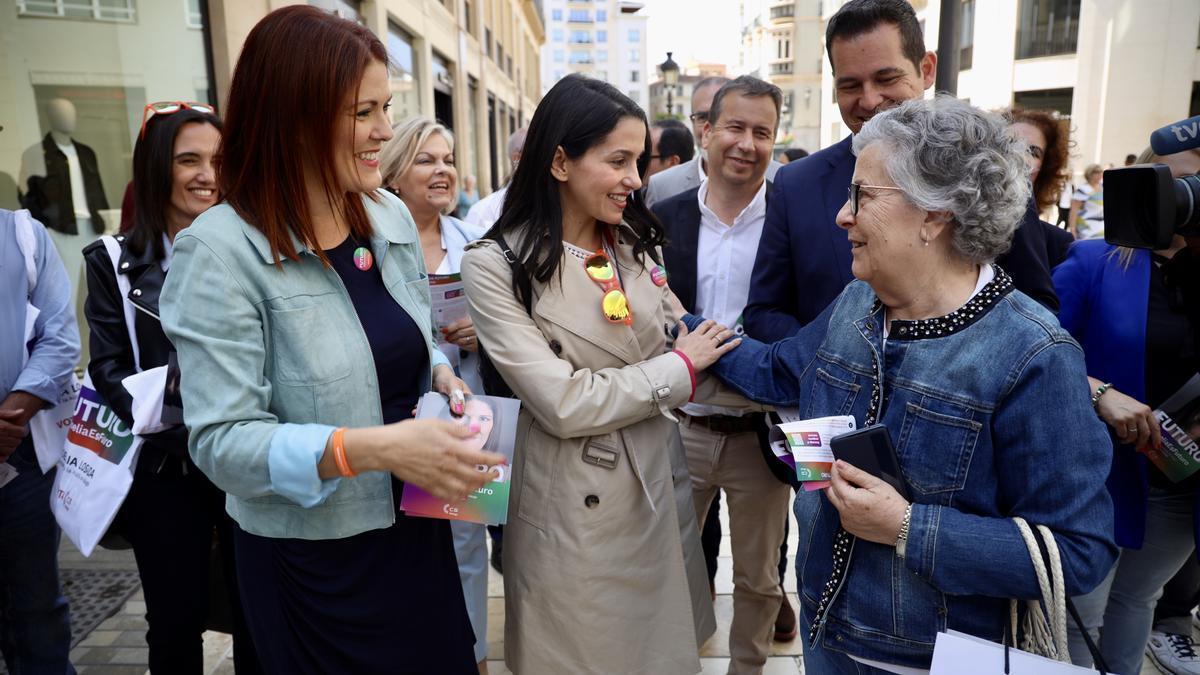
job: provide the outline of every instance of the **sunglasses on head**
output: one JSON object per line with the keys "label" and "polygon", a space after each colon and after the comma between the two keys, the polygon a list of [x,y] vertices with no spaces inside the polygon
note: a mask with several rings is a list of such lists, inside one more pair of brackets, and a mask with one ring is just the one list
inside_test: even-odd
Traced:
{"label": "sunglasses on head", "polygon": [[143,138],[147,124],[155,115],[168,115],[184,109],[191,109],[201,113],[215,115],[216,111],[215,107],[207,103],[175,101],[161,101],[148,104],[144,107],[141,128],[139,132],[139,140]]}
{"label": "sunglasses on head", "polygon": [[602,313],[609,322],[631,325],[632,317],[627,298],[622,289],[614,266],[608,255],[602,250],[591,255],[585,262],[585,269],[589,277],[600,286],[604,293],[601,302]]}

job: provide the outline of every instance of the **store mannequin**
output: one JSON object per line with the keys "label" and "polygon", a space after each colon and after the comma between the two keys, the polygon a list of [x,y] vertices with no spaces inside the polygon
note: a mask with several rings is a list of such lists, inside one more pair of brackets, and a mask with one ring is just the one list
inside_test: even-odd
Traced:
{"label": "store mannequin", "polygon": [[105,224],[98,211],[108,208],[99,172],[95,152],[89,147],[71,138],[76,128],[77,115],[75,107],[68,99],[51,99],[45,106],[51,130],[40,143],[29,148],[23,155],[19,185],[24,191],[22,202],[50,230],[70,235],[103,233]]}
{"label": "store mannequin", "polygon": [[82,249],[106,229],[99,211],[109,208],[100,177],[96,155],[92,148],[75,140],[72,136],[76,128],[77,115],[75,106],[67,99],[57,98],[47,102],[45,110],[51,129],[40,142],[23,152],[18,184],[18,195],[23,207],[29,209],[33,217],[45,225],[67,270],[71,286],[76,292],[81,288],[80,277],[83,267]]}

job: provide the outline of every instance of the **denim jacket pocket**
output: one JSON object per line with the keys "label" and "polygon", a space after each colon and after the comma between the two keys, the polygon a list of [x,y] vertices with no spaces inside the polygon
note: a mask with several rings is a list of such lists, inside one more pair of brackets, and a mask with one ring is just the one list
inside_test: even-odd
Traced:
{"label": "denim jacket pocket", "polygon": [[[808,406],[804,417],[808,418],[849,414],[852,409],[857,395],[861,388],[860,384],[844,379],[825,367],[816,367],[815,374],[810,390]],[[849,374],[850,378],[854,378],[853,374]]]}
{"label": "denim jacket pocket", "polygon": [[344,344],[345,340],[338,330],[342,323],[329,316],[329,311],[321,306],[322,297],[304,298],[304,303],[285,300],[269,305],[269,329],[268,343],[272,345],[275,372],[278,383],[294,385],[314,385],[332,382],[348,376],[351,368],[350,357],[346,349],[327,349],[328,345]]}
{"label": "denim jacket pocket", "polygon": [[960,490],[965,486],[968,470],[982,424],[959,416],[935,411],[912,402],[907,402],[898,443],[898,452],[902,471],[907,482],[923,494],[934,494]]}

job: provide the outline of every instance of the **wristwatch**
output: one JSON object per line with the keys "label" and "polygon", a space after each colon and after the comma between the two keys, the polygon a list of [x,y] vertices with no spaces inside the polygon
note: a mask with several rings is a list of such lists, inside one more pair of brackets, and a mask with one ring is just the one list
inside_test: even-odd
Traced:
{"label": "wristwatch", "polygon": [[910,528],[911,518],[913,505],[910,503],[906,509],[902,522],[901,527],[895,546],[896,554],[901,558],[905,558],[906,554],[906,546]]}

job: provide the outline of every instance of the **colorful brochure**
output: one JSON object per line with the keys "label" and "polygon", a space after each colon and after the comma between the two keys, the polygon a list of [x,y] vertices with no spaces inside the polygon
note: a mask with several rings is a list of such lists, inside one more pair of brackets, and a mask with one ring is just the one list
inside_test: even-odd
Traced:
{"label": "colorful brochure", "polygon": [[441,330],[468,316],[467,300],[461,275],[456,273],[445,275],[432,274],[428,276],[431,300],[431,308],[436,336],[439,345],[448,344],[442,335]]}
{"label": "colorful brochure", "polygon": [[773,427],[769,433],[770,444],[775,455],[788,465],[794,467],[798,479],[807,492],[828,487],[834,459],[829,444],[831,438],[857,429],[854,416],[835,416],[797,420],[795,411],[780,410],[779,415],[784,422]]}
{"label": "colorful brochure", "polygon": [[480,395],[469,395],[465,401],[463,416],[455,418],[451,415],[447,400],[438,393],[431,392],[424,395],[418,403],[416,419],[447,419],[467,425],[474,423],[480,424],[480,432],[474,439],[479,449],[502,454],[508,459],[507,464],[492,467],[478,466],[479,471],[497,471],[499,476],[472,494],[463,502],[446,502],[411,484],[405,483],[400,507],[407,515],[454,520],[461,520],[494,525],[504,524],[507,519],[511,470],[520,404],[520,400]]}
{"label": "colorful brochure", "polygon": [[1154,413],[1159,422],[1162,447],[1157,449],[1149,445],[1139,448],[1171,481],[1180,482],[1200,470],[1200,383],[1200,373],[1190,379]]}

